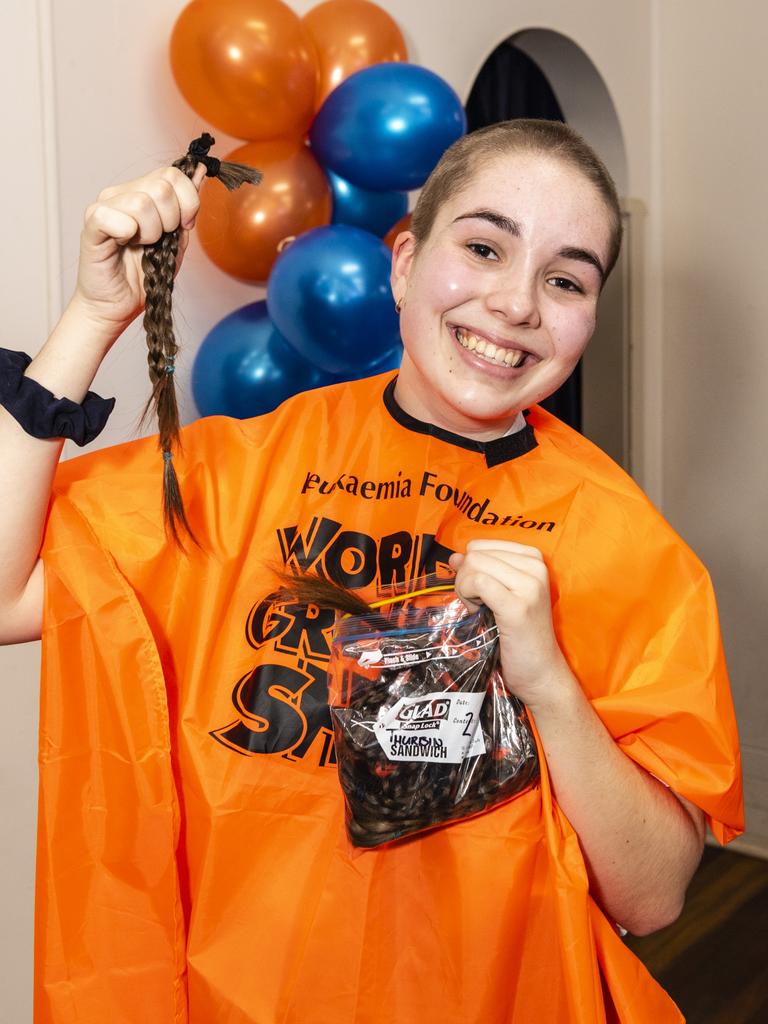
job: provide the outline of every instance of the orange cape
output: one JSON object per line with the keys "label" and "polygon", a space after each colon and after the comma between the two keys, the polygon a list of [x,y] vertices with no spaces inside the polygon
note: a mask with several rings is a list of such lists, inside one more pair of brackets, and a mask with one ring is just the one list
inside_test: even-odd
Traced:
{"label": "orange cape", "polygon": [[177,468],[190,521],[205,550],[182,555],[164,538],[160,506],[162,460],[154,438],[133,442],[64,462],[57,472],[43,547],[46,575],[41,722],[35,1021],[40,1022],[172,1022],[254,1024],[583,1024],[681,1021],[680,1012],[630,952],[590,896],[578,838],[552,798],[545,764],[540,786],[485,814],[385,848],[350,854],[328,718],[325,669],[332,621],[315,608],[281,607],[270,601],[270,564],[339,571],[371,597],[380,585],[443,569],[449,553],[479,535],[539,545],[551,571],[554,623],[562,649],[593,706],[625,754],[707,812],[716,837],[725,842],[743,827],[737,737],[711,587],[705,570],[628,477],[595,447],[538,408],[529,413],[527,430],[484,447],[426,427],[397,409],[382,377],[298,396],[267,416],[243,422],[215,416],[185,427]]}

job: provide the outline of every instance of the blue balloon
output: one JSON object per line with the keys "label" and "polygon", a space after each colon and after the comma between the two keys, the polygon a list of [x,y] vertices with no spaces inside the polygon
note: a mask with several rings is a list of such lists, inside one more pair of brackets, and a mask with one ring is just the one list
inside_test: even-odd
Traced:
{"label": "blue balloon", "polygon": [[271,320],[288,342],[311,363],[332,374],[364,370],[386,356],[399,343],[399,324],[389,284],[391,253],[383,243],[368,232],[344,225],[332,225],[307,231],[284,249],[273,266],[268,283],[267,304]]}
{"label": "blue balloon", "polygon": [[401,192],[379,192],[362,189],[337,175],[333,171],[327,170],[333,198],[332,224],[344,224],[361,228],[381,238],[406,214],[408,206],[408,196]]}
{"label": "blue balloon", "polygon": [[403,347],[401,343],[397,343],[399,344],[389,352],[382,358],[366,367],[361,368],[357,371],[351,371],[345,374],[341,374],[336,377],[336,382],[340,383],[357,380],[367,377],[370,377],[400,368],[403,352]]}
{"label": "blue balloon", "polygon": [[466,116],[460,99],[450,86],[434,72],[413,64],[393,62],[376,64],[352,74],[330,93],[316,116],[310,132],[310,143],[320,162],[348,181],[364,189],[384,191],[406,191],[421,187],[447,147],[466,132]]}
{"label": "blue balloon", "polygon": [[201,415],[225,415],[240,418],[256,416],[273,410],[284,400],[300,392],[335,382],[337,378],[304,361],[281,336],[269,318],[266,301],[258,301],[238,309],[221,320],[204,339],[193,364],[191,381],[194,400]]}

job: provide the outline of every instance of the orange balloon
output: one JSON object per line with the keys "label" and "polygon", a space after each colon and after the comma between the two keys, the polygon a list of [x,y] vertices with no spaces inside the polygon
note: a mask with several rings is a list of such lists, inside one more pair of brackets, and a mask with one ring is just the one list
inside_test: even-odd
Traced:
{"label": "orange balloon", "polygon": [[408,212],[388,231],[383,240],[388,247],[392,250],[398,234],[404,231],[410,230],[412,217],[412,213]]}
{"label": "orange balloon", "polygon": [[313,43],[300,18],[281,0],[229,0],[225,3],[215,3],[210,0],[193,0],[181,13],[174,26],[170,46],[171,67],[178,87],[192,108],[208,123],[238,138],[254,140],[304,134],[314,116],[318,74],[318,65]]}
{"label": "orange balloon", "polygon": [[327,0],[312,9],[304,16],[303,21],[317,48],[320,70],[320,89],[318,97],[318,108],[330,92],[352,73],[377,63],[408,60],[406,45],[398,25],[384,9],[367,0]]}
{"label": "orange balloon", "polygon": [[309,149],[301,142],[287,138],[249,143],[233,151],[225,159],[254,166],[263,172],[264,178],[259,186],[244,185],[230,193],[218,181],[205,181],[201,195],[201,205],[196,224],[203,250],[216,265],[230,275],[251,282],[265,282],[278,253],[278,246],[286,239],[330,222],[332,203],[331,190],[326,176]]}

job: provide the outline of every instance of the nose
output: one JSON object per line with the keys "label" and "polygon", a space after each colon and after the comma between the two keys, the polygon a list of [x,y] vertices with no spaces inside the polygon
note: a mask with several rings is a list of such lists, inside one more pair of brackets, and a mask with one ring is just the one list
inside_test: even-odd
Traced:
{"label": "nose", "polygon": [[490,312],[517,326],[525,326],[535,328],[540,325],[540,317],[536,281],[532,275],[526,272],[525,267],[509,268],[507,272],[495,279],[486,295],[486,305]]}

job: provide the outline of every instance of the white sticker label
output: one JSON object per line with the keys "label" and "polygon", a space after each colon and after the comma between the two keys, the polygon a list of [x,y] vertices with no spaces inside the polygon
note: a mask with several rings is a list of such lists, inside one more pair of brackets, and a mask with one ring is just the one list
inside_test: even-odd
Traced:
{"label": "white sticker label", "polygon": [[486,749],[479,718],[486,692],[469,692],[441,691],[414,697],[404,697],[386,711],[382,711],[381,716],[374,726],[374,732],[388,759],[392,761],[413,761],[460,764],[465,758],[485,753]]}

